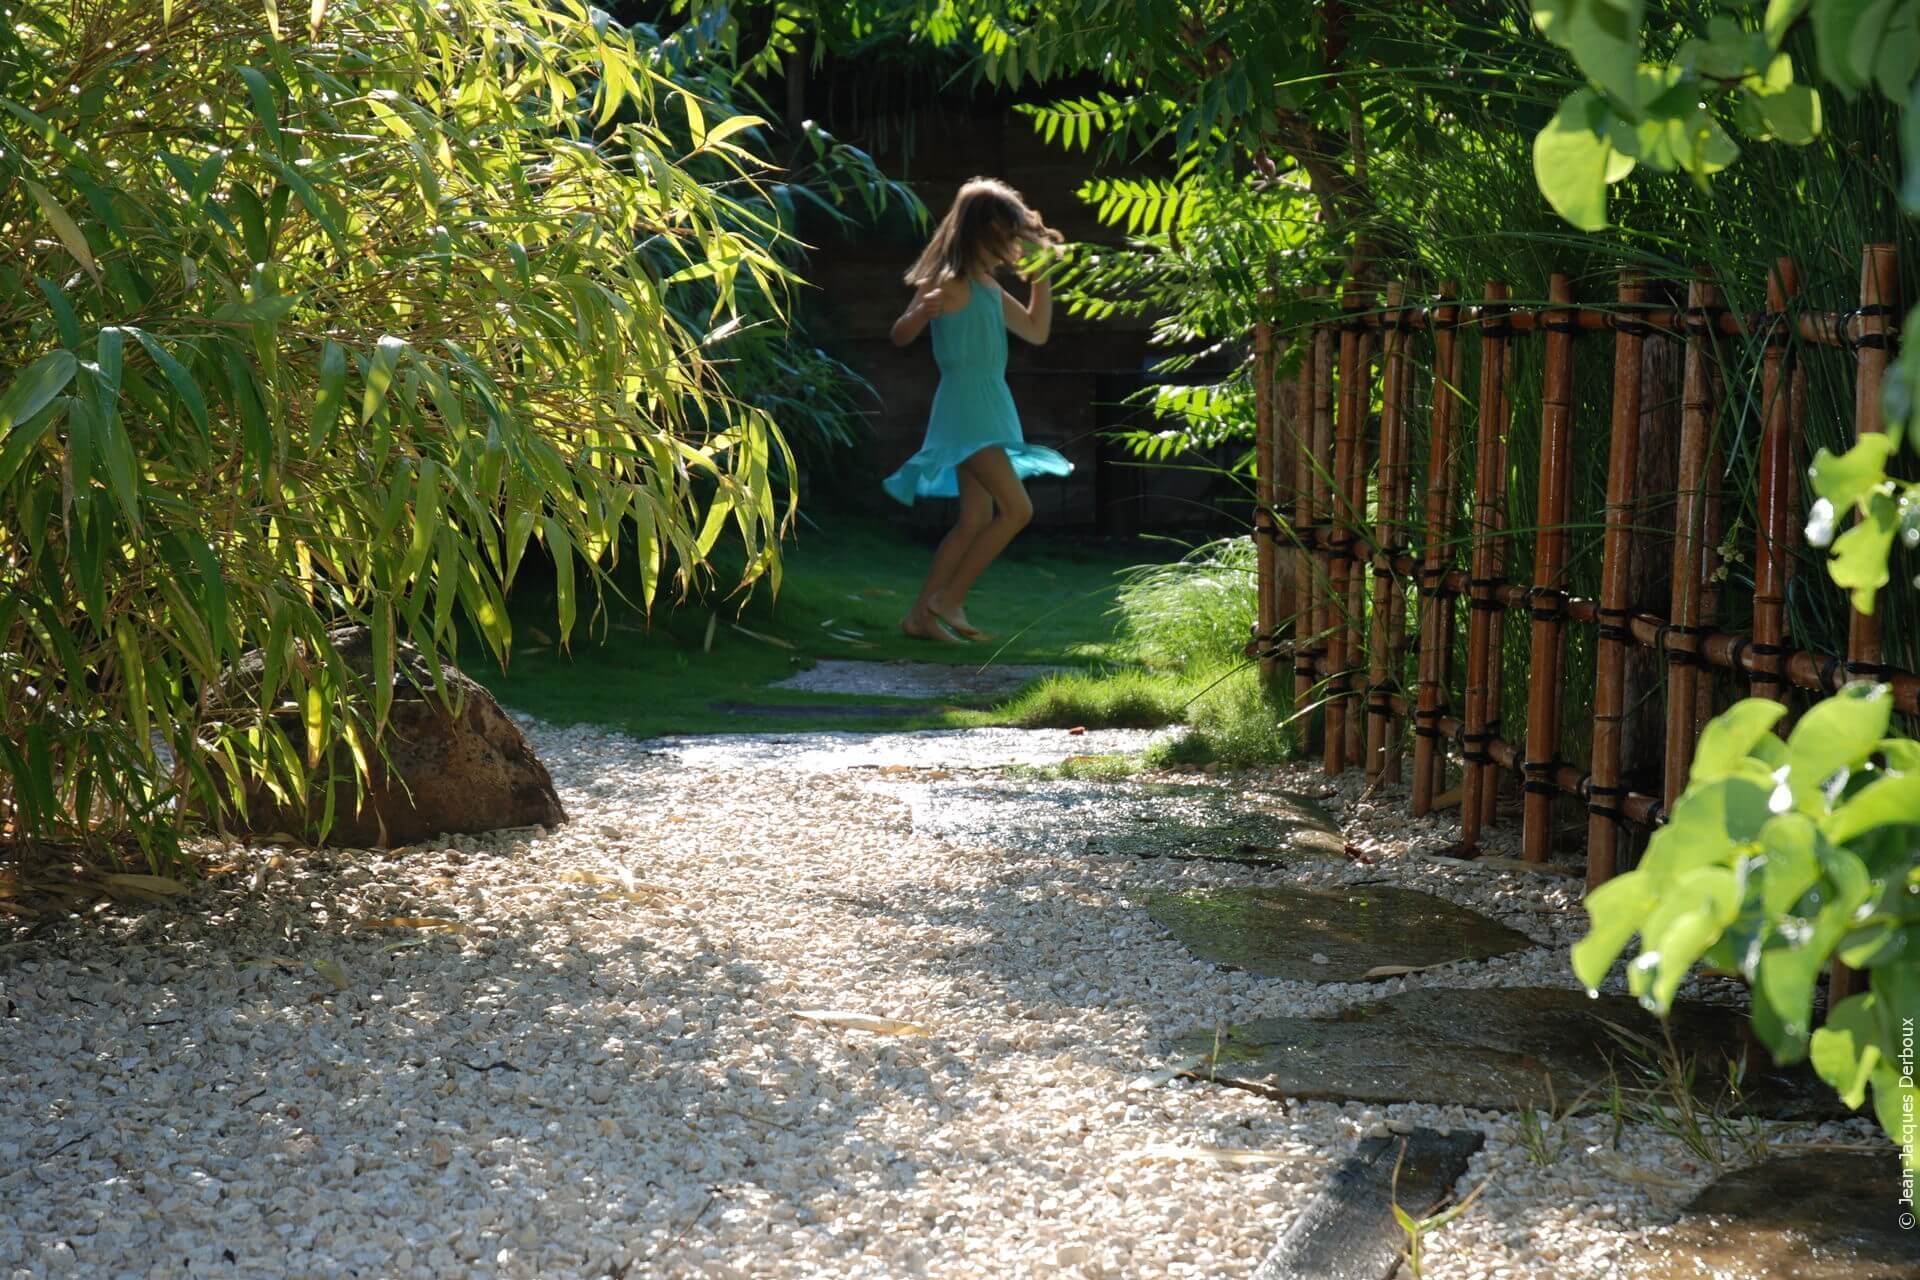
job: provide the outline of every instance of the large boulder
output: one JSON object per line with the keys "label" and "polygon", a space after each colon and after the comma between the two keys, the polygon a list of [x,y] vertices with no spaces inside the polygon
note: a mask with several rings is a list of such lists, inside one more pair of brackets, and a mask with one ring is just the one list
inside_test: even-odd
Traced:
{"label": "large boulder", "polygon": [[[503,828],[560,824],[568,819],[549,775],[520,730],[485,689],[450,665],[440,669],[452,706],[434,697],[434,662],[410,645],[398,645],[393,700],[382,739],[388,762],[372,761],[372,777],[362,802],[343,757],[335,790],[334,823],[324,839],[330,844],[355,847],[389,847],[416,842],[439,833],[475,833]],[[241,834],[312,832],[325,808],[324,790],[312,790],[306,815],[278,801],[263,784],[248,788],[245,810],[230,821]],[[330,643],[351,670],[369,677],[374,661],[369,629],[350,625],[329,632]],[[264,659],[257,650],[242,657],[224,691],[231,694],[259,686]],[[297,744],[304,735],[296,723],[287,726]]]}

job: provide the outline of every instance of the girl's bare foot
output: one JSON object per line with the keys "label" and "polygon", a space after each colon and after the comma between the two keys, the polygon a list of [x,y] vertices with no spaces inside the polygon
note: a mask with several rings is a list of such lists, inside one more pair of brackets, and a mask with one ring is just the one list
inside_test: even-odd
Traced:
{"label": "girl's bare foot", "polygon": [[985,633],[969,623],[963,608],[946,606],[936,599],[927,603],[927,610],[929,614],[961,637],[970,640],[978,640],[984,638]]}
{"label": "girl's bare foot", "polygon": [[905,617],[900,624],[902,632],[909,637],[937,641],[952,644],[965,643],[962,639],[947,628],[935,614],[924,608],[917,608]]}

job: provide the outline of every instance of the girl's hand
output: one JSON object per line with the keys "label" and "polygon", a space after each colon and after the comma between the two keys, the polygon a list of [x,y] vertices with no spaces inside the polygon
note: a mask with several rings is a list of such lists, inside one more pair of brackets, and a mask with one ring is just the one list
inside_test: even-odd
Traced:
{"label": "girl's hand", "polygon": [[944,283],[930,287],[916,297],[914,307],[924,318],[931,319],[944,314],[953,295],[950,284]]}
{"label": "girl's hand", "polygon": [[1020,244],[1020,256],[1013,265],[1023,278],[1032,281],[1043,280],[1058,263],[1063,250],[1059,244],[1045,241],[1027,240]]}
{"label": "girl's hand", "polygon": [[947,313],[951,309],[955,295],[949,282],[921,289],[891,329],[891,337],[896,346],[904,346],[915,340],[934,318]]}

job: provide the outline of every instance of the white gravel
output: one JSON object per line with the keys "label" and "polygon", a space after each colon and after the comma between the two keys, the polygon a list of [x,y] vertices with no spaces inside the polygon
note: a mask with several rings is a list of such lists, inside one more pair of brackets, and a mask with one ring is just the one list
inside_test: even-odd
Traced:
{"label": "white gravel", "polygon": [[[908,801],[944,770],[1139,748],[1144,735],[1003,731],[634,742],[592,730],[530,727],[575,820],[560,831],[469,837],[377,855],[219,854],[232,868],[186,902],[0,944],[0,1276],[1246,1276],[1358,1135],[1411,1124],[1477,1125],[1490,1136],[1468,1177],[1488,1188],[1475,1210],[1429,1241],[1431,1277],[1606,1277],[1711,1174],[1674,1141],[1631,1127],[1617,1150],[1604,1116],[1551,1125],[1547,1162],[1530,1157],[1516,1117],[1423,1106],[1283,1104],[1161,1072],[1176,1034],[1264,1015],[1331,1010],[1417,984],[1571,983],[1563,956],[1549,948],[1365,987],[1279,983],[1197,962],[1132,904],[1143,890],[1176,886],[1394,879],[1488,910],[1548,945],[1579,935],[1578,881],[1431,863],[1450,821],[1411,823],[1398,791],[1358,805],[1358,779],[1341,780],[1327,801],[1375,863],[1290,870],[1103,856],[1014,840],[957,847],[913,829]],[[925,1036],[883,1036],[795,1017],[822,1008],[912,1021]],[[1857,1125],[1775,1127],[1779,1141],[1861,1141]],[[1304,770],[1220,783],[1318,791],[1318,775]],[[1266,1163],[1227,1163],[1204,1148],[1271,1152]],[[398,918],[454,920],[462,932],[378,923]]]}

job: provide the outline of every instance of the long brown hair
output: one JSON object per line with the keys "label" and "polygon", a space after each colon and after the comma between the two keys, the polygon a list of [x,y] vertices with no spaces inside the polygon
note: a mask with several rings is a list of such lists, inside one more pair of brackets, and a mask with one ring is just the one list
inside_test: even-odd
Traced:
{"label": "long brown hair", "polygon": [[946,283],[969,275],[984,256],[1004,256],[1019,240],[1058,244],[1063,237],[1047,225],[1015,189],[997,179],[977,177],[964,183],[918,259],[905,275],[905,282],[915,288]]}

